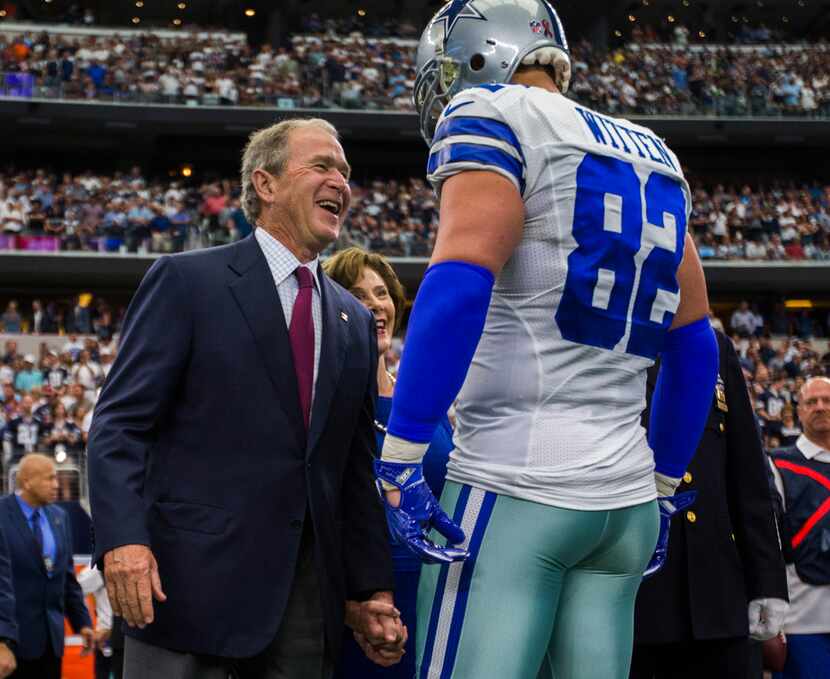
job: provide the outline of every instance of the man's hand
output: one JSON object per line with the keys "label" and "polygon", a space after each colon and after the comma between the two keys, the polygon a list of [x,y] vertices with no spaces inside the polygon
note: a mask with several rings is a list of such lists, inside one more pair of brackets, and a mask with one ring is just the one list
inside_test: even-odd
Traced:
{"label": "man's hand", "polygon": [[109,628],[100,628],[95,631],[95,645],[97,650],[102,651],[111,638],[111,634],[112,630]]}
{"label": "man's hand", "polygon": [[354,637],[357,643],[368,659],[383,667],[389,667],[398,663],[405,653],[404,647],[408,637],[407,628],[403,625],[404,636],[400,645],[392,648],[380,647],[376,648],[369,644],[365,637],[358,632],[354,632]]}
{"label": "man's hand", "polygon": [[11,650],[5,643],[0,642],[0,679],[4,679],[13,673],[16,669],[17,665],[14,653]]}
{"label": "man's hand", "polygon": [[361,602],[351,601],[346,601],[346,623],[355,633],[359,633],[373,646],[387,645],[392,646],[397,646],[403,636],[399,610],[394,606],[392,592],[376,592],[369,600]]}
{"label": "man's hand", "polygon": [[393,594],[388,591],[382,591],[374,594],[369,600],[362,602],[346,601],[346,623],[353,631],[355,640],[370,660],[384,667],[398,663],[404,653],[404,649],[408,636],[407,628],[402,624],[399,611],[394,605]]}
{"label": "man's hand", "polygon": [[95,649],[95,633],[91,627],[83,627],[80,631],[83,641],[81,656],[85,656],[94,651]]}
{"label": "man's hand", "polygon": [[104,555],[104,568],[107,591],[114,615],[122,616],[129,626],[142,628],[154,621],[153,598],[161,602],[166,601],[166,596],[163,592],[159,576],[157,563],[150,549],[144,545],[125,545],[114,549]]}
{"label": "man's hand", "polygon": [[463,531],[444,512],[430,490],[423,476],[422,464],[389,462],[377,459],[374,463],[377,479],[395,487],[386,491],[384,497],[388,527],[393,538],[399,543],[405,546],[425,563],[449,563],[466,559],[468,555],[467,550],[457,547],[441,547],[428,538],[427,533],[430,528],[434,528],[446,538],[451,545],[463,542],[465,538]]}

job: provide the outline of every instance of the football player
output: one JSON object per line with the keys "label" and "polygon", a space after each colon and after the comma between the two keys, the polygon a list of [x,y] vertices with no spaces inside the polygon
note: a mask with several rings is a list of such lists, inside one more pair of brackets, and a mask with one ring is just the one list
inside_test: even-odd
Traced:
{"label": "football player", "polygon": [[[644,572],[653,572],[665,557],[669,517],[692,499],[673,495],[702,433],[717,374],[717,344],[709,323],[705,279],[692,241],[685,231],[692,197],[676,156],[650,129],[593,112],[565,97],[571,72],[565,32],[555,11],[546,0],[452,0],[435,15],[420,40],[415,95],[422,133],[430,147],[428,176],[440,198],[440,224],[435,248],[413,308],[386,440],[376,470],[384,488],[391,531],[425,560],[445,565],[423,570],[419,589],[418,678],[522,678],[551,671],[559,679],[611,679],[629,674],[635,594]],[[424,485],[420,462],[435,427],[457,395],[457,429],[441,503],[446,515]],[[646,370],[660,353],[661,366],[647,440],[639,419],[644,406]],[[428,539],[423,528],[434,527],[448,539],[444,546]]]}

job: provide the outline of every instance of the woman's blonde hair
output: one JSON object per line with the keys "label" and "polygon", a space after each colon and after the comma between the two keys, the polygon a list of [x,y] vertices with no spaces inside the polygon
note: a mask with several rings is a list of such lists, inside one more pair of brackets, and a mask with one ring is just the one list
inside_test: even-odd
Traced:
{"label": "woman's blonde hair", "polygon": [[384,282],[388,290],[395,309],[395,325],[393,332],[397,331],[402,321],[406,303],[405,291],[393,269],[386,258],[378,254],[368,252],[358,247],[351,247],[338,252],[324,262],[323,266],[327,275],[343,287],[349,290],[358,282],[366,268],[370,268],[378,274]]}

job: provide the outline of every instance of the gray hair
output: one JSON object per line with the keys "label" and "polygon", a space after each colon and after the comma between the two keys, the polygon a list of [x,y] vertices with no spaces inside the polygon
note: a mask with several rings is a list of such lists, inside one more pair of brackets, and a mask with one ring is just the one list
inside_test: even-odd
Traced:
{"label": "gray hair", "polygon": [[311,127],[321,128],[339,140],[337,130],[327,121],[320,118],[301,119],[297,118],[282,121],[269,127],[258,130],[252,133],[243,152],[241,172],[241,205],[246,218],[253,227],[261,212],[261,203],[254,186],[252,177],[255,170],[261,169],[279,177],[283,172],[288,159],[288,142],[290,134],[294,130]]}
{"label": "gray hair", "polygon": [[804,392],[806,392],[807,388],[811,386],[817,382],[822,382],[826,384],[830,385],[830,378],[823,376],[815,376],[807,378],[802,386],[799,391],[799,401],[803,400],[804,396]]}

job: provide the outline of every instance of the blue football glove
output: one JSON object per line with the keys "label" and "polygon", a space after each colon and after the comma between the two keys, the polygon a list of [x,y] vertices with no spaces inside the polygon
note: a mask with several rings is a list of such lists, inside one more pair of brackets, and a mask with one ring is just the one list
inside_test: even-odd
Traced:
{"label": "blue football glove", "polygon": [[381,487],[389,530],[394,540],[406,547],[425,563],[449,563],[466,559],[469,554],[465,549],[457,547],[441,547],[426,537],[430,528],[434,528],[447,539],[449,544],[457,544],[463,542],[465,538],[464,532],[454,523],[442,509],[424,480],[422,464],[411,464],[387,462],[382,460],[375,460],[374,465],[377,478],[396,486],[402,493],[399,507],[393,507],[388,503]]}
{"label": "blue football glove", "polygon": [[667,558],[670,529],[670,523],[672,516],[691,505],[696,498],[697,491],[687,491],[670,496],[662,496],[657,498],[660,519],[659,534],[655,550],[645,571],[643,577],[649,577],[661,569]]}

